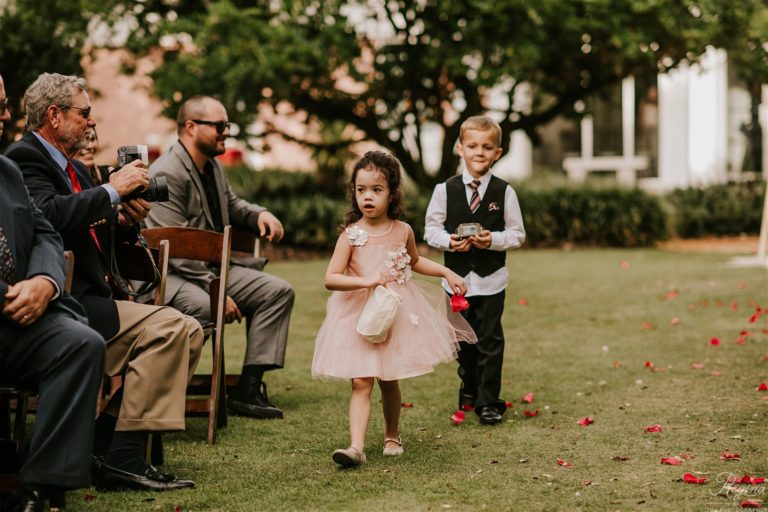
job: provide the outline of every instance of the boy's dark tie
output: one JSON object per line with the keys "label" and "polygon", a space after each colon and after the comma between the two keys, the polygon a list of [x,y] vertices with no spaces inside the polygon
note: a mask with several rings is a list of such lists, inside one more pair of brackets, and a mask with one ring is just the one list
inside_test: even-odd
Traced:
{"label": "boy's dark tie", "polygon": [[479,180],[474,180],[467,185],[472,189],[472,194],[470,200],[469,207],[472,213],[475,213],[479,206],[481,200],[479,195],[478,188],[481,183]]}
{"label": "boy's dark tie", "polygon": [[[66,170],[68,174],[74,193],[76,194],[81,192],[82,188],[73,166],[71,162],[67,162]],[[101,246],[95,231],[93,228],[90,228],[90,234],[99,252],[103,252]]]}
{"label": "boy's dark tie", "polygon": [[1,226],[0,229],[0,280],[4,281],[8,284],[15,284],[15,268],[12,251],[4,230]]}

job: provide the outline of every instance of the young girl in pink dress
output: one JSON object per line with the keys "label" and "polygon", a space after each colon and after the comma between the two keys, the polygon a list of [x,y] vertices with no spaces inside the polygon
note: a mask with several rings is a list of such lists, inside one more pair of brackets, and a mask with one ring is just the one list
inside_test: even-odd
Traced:
{"label": "young girl in pink dress", "polygon": [[[340,235],[326,272],[325,286],[334,292],[328,300],[326,318],[318,333],[312,366],[312,376],[351,379],[352,383],[349,416],[351,442],[349,448],[334,451],[333,460],[344,468],[365,463],[364,443],[369,420],[374,379],[378,378],[381,391],[385,424],[383,455],[401,455],[403,450],[399,429],[401,398],[398,380],[431,372],[436,364],[456,359],[459,341],[476,342],[476,336],[467,322],[450,308],[448,297],[440,287],[411,279],[411,270],[425,275],[445,278],[454,292],[462,295],[467,291],[463,279],[449,269],[418,254],[413,231],[409,225],[398,220],[402,207],[400,164],[396,158],[382,151],[369,151],[356,163],[351,178],[352,207],[346,216],[345,229]],[[371,291],[378,285],[386,286],[400,296],[401,301],[385,341],[376,345],[356,332],[357,321]]]}

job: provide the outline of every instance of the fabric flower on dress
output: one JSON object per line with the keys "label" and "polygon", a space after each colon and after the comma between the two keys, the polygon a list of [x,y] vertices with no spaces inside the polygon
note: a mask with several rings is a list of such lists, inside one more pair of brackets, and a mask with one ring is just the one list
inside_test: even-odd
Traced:
{"label": "fabric flower on dress", "polygon": [[363,246],[367,243],[368,239],[368,233],[364,230],[356,226],[350,227],[345,229],[349,241],[352,246],[356,246],[358,247]]}
{"label": "fabric flower on dress", "polygon": [[384,265],[388,276],[399,284],[403,284],[411,278],[410,256],[407,252],[407,248],[403,246],[398,250],[394,251],[390,251]]}
{"label": "fabric flower on dress", "polygon": [[419,322],[419,316],[414,313],[411,313],[409,317],[409,319],[412,325],[417,326]]}

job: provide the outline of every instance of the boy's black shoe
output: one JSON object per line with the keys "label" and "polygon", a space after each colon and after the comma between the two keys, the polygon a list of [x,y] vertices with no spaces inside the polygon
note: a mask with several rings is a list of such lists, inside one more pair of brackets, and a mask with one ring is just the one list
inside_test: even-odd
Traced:
{"label": "boy's black shoe", "polygon": [[473,410],[475,401],[475,397],[473,394],[467,393],[462,389],[459,390],[458,409],[467,412]]}
{"label": "boy's black shoe", "polygon": [[485,406],[479,413],[479,419],[482,424],[491,425],[496,425],[502,421],[502,415],[495,407]]}

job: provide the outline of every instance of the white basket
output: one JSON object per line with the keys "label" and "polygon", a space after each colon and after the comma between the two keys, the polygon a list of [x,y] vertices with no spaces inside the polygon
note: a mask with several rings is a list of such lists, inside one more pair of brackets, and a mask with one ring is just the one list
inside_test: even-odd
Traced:
{"label": "white basket", "polygon": [[356,329],[358,333],[371,343],[380,343],[386,340],[390,328],[394,319],[397,309],[401,302],[400,295],[384,286],[379,285],[370,293],[365,305],[358,320]]}

